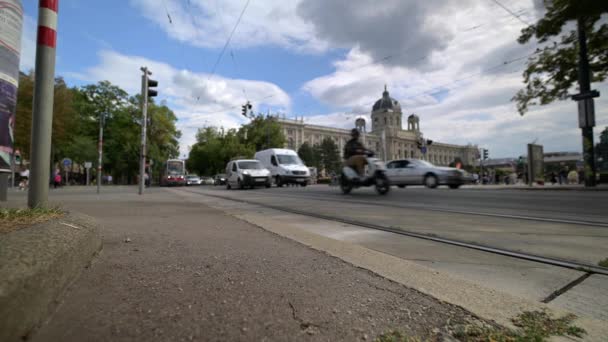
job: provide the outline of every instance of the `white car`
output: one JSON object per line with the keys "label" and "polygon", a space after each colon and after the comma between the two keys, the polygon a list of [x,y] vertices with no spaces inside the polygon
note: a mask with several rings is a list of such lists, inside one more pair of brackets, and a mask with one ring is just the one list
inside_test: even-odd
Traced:
{"label": "white car", "polygon": [[202,183],[202,181],[200,177],[195,175],[187,175],[186,178],[186,185],[201,185]]}
{"label": "white car", "polygon": [[271,185],[271,174],[269,170],[265,168],[258,160],[252,159],[238,159],[229,162],[226,167],[226,173],[227,177],[226,186],[227,189],[236,188],[243,189],[246,187],[254,188],[256,186],[264,186],[268,189]]}
{"label": "white car", "polygon": [[451,188],[456,189],[462,185],[470,182],[470,178],[464,170],[450,167],[438,167],[426,161],[417,159],[404,159],[400,160],[394,160],[387,163],[387,175],[392,186],[396,185],[400,187],[404,187],[408,185],[424,185],[429,188],[435,188],[440,185],[447,185]]}
{"label": "white car", "polygon": [[292,150],[285,149],[274,148],[260,151],[255,154],[255,159],[259,160],[271,173],[271,175],[277,186],[280,187],[286,184],[298,184],[305,187],[309,182],[310,178],[310,171],[306,165],[301,160],[296,152]]}

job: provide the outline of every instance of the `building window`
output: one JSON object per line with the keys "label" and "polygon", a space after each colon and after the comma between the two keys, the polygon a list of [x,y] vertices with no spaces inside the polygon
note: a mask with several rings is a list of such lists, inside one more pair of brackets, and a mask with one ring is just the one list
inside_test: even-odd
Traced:
{"label": "building window", "polygon": [[387,119],[388,118],[384,117],[384,124],[387,125]]}

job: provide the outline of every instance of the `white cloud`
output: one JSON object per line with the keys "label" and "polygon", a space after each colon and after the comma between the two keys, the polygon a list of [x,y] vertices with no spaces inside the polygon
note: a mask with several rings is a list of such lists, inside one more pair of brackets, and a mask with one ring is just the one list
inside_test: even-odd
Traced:
{"label": "white cloud", "polygon": [[[523,118],[518,114],[515,105],[510,99],[523,86],[521,75],[526,59],[515,60],[532,52],[535,47],[519,45],[516,40],[524,24],[491,2],[472,2],[448,13],[442,12],[442,24],[451,33],[426,47],[426,65],[420,65],[411,60],[378,59],[384,54],[390,54],[390,49],[373,44],[393,44],[397,46],[409,46],[425,35],[415,30],[405,32],[398,28],[379,42],[359,42],[355,36],[350,38],[351,50],[343,59],[334,62],[335,72],[307,81],[301,88],[320,101],[335,109],[354,110],[368,115],[372,105],[381,95],[384,83],[388,84],[390,95],[401,102],[405,116],[415,111],[421,118],[421,128],[426,136],[437,141],[462,144],[473,143],[489,148],[493,157],[506,157],[525,154],[525,145],[534,140],[545,145],[545,151],[567,150],[581,151],[580,129],[578,129],[576,104],[570,100],[541,107],[533,107]],[[522,19],[532,22],[538,14],[536,0],[510,1],[509,8],[521,14]],[[605,95],[596,101],[597,134],[608,124],[607,99]],[[362,23],[355,22],[342,28],[325,23],[328,37],[343,37],[350,37],[345,31]],[[343,117],[328,113],[326,122],[343,128]],[[357,13],[367,5],[354,3],[350,12]],[[606,95],[608,87],[605,83],[593,86]],[[389,2],[388,7],[401,5],[396,2]],[[370,23],[361,27],[371,27]]]}
{"label": "white cloud", "polygon": [[[131,0],[131,4],[136,8],[141,11],[143,15],[157,24],[172,38],[185,43],[201,47],[212,48],[220,48],[224,45],[238,18],[245,5],[246,0],[218,0],[214,1],[198,0]],[[231,46],[239,48],[270,44],[298,51],[316,52],[326,50],[327,44],[315,38],[312,25],[306,22],[296,14],[297,1],[292,1],[270,0],[271,1],[250,1],[245,13],[231,41]],[[167,13],[171,18],[170,22]]]}
{"label": "white cloud", "polygon": [[88,69],[83,73],[71,73],[66,75],[89,82],[95,82],[103,80],[107,80],[132,94],[141,92],[141,74],[140,67],[147,66],[154,74],[150,77],[159,82],[158,90],[160,99],[165,98],[175,112],[179,120],[177,125],[183,134],[180,143],[181,154],[188,153],[188,147],[194,143],[194,137],[198,128],[206,126],[213,126],[229,128],[236,128],[246,120],[240,115],[241,107],[249,98],[254,106],[253,111],[259,111],[269,108],[274,111],[284,111],[290,108],[290,98],[282,89],[272,83],[252,80],[231,79],[222,77],[176,69],[168,64],[151,60],[143,57],[125,55],[109,50],[99,52],[100,60],[99,64]]}

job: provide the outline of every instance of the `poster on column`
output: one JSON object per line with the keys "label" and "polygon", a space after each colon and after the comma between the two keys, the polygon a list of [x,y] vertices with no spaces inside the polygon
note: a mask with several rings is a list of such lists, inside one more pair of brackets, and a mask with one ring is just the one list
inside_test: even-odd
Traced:
{"label": "poster on column", "polygon": [[21,0],[0,0],[0,172],[10,172],[13,155],[14,129],[18,82],[19,76],[19,64],[21,45],[21,36],[23,20],[23,10]]}

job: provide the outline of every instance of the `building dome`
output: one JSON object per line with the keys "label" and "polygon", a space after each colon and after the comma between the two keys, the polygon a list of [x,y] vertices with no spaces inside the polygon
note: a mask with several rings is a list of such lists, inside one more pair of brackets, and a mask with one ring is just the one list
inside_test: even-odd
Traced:
{"label": "building dome", "polygon": [[418,115],[414,114],[412,114],[408,116],[408,119],[419,119]]}
{"label": "building dome", "polygon": [[384,90],[382,98],[376,101],[374,105],[372,110],[374,111],[390,109],[396,111],[401,109],[400,105],[398,101],[390,97],[389,93],[386,88],[386,85]]}

